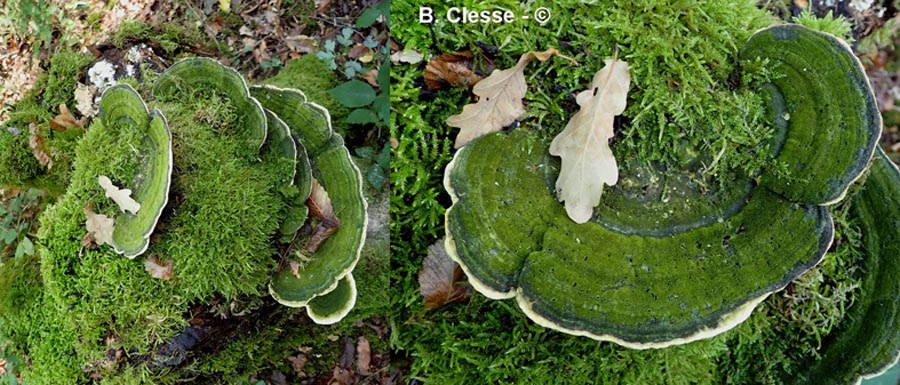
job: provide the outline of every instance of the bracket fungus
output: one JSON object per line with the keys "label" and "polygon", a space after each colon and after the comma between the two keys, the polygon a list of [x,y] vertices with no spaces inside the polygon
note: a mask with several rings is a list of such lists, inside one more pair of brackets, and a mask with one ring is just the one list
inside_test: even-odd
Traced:
{"label": "bracket fungus", "polygon": [[123,84],[109,88],[103,93],[100,103],[100,120],[103,125],[109,128],[121,127],[121,125],[133,125],[146,134],[140,156],[140,165],[136,174],[129,184],[133,190],[134,200],[141,205],[137,213],[121,213],[116,218],[112,236],[113,246],[116,252],[132,259],[146,251],[150,243],[149,238],[156,226],[168,201],[173,165],[172,136],[164,116],[159,110],[149,111],[143,100],[131,86]]}
{"label": "bracket fungus", "polygon": [[760,302],[818,263],[831,245],[834,231],[830,212],[825,205],[840,201],[850,184],[864,173],[875,149],[881,128],[880,117],[863,71],[848,47],[835,37],[797,26],[775,26],[757,32],[741,51],[741,60],[766,59],[776,76],[762,91],[770,94],[770,114],[782,117],[773,139],[777,161],[786,163],[795,179],[785,180],[766,169],[754,179],[739,175],[723,177],[721,187],[702,189],[699,170],[658,169],[636,161],[624,162],[619,183],[606,191],[587,224],[575,224],[556,200],[553,183],[559,171],[559,160],[548,155],[548,143],[538,134],[522,130],[487,135],[460,149],[446,169],[444,184],[454,203],[446,213],[447,251],[460,264],[477,290],[492,299],[515,298],[521,309],[538,324],[572,334],[608,341],[632,348],[660,348],[714,336],[743,322]]}
{"label": "bracket fungus", "polygon": [[191,57],[180,60],[174,64],[161,75],[153,85],[153,95],[157,97],[162,95],[185,91],[192,88],[201,89],[214,89],[225,93],[236,106],[241,117],[245,121],[237,129],[246,142],[248,147],[257,151],[261,148],[266,141],[267,131],[267,119],[258,101],[250,96],[247,84],[242,75],[232,68],[223,65],[214,59],[202,57]]}
{"label": "bracket fungus", "polygon": [[350,274],[358,262],[364,241],[367,223],[366,209],[367,205],[362,192],[362,175],[353,162],[341,136],[333,131],[328,111],[315,103],[309,102],[302,91],[271,86],[252,86],[251,93],[271,113],[281,118],[305,149],[312,167],[312,173],[327,190],[341,224],[338,230],[317,249],[313,258],[300,268],[297,275],[285,265],[275,273],[269,286],[270,293],[282,304],[295,307],[305,306],[310,317],[317,323],[327,324],[335,322],[347,314],[355,302],[356,294],[355,282]]}
{"label": "bracket fungus", "polygon": [[323,243],[296,274],[289,267],[275,271],[269,286],[271,294],[281,303],[293,307],[307,307],[307,313],[316,323],[329,324],[339,321],[352,309],[356,298],[355,282],[350,274],[358,261],[364,240],[366,218],[361,175],[353,163],[341,137],[333,132],[328,111],[314,103],[307,102],[305,95],[298,90],[256,86],[250,88],[237,72],[211,59],[203,58],[188,58],[177,63],[159,77],[153,88],[154,95],[170,95],[174,92],[190,92],[194,89],[212,88],[227,95],[236,105],[242,125],[236,131],[246,140],[252,153],[263,152],[262,160],[271,159],[264,154],[271,153],[274,159],[287,159],[291,170],[283,179],[284,184],[296,186],[296,192],[287,204],[287,217],[281,228],[282,235],[292,238],[306,218],[305,202],[310,195],[313,177],[322,182],[332,199],[336,211],[343,225]]}
{"label": "bracket fungus", "polygon": [[793,378],[793,384],[859,384],[862,379],[876,377],[894,365],[900,357],[900,272],[900,204],[900,171],[879,147],[876,153],[862,189],[852,197],[851,215],[858,224],[863,235],[865,258],[862,263],[862,270],[866,272],[860,284],[862,295],[852,304],[831,338],[825,342],[820,350],[820,358],[806,364],[804,369]]}

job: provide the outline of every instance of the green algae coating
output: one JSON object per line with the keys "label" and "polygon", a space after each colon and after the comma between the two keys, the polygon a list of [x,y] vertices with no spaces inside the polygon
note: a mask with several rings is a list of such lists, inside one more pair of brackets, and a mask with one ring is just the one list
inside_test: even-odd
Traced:
{"label": "green algae coating", "polygon": [[[499,133],[485,136],[460,150],[447,170],[445,184],[455,203],[447,213],[448,251],[460,262],[475,287],[491,298],[516,297],[524,311],[540,324],[565,331],[638,348],[668,346],[714,335],[742,321],[759,301],[779,289],[818,262],[831,244],[833,229],[829,212],[821,206],[794,204],[763,188],[755,188],[746,197],[742,186],[737,194],[725,194],[729,209],[694,215],[682,214],[681,210],[691,210],[692,193],[671,197],[667,206],[682,223],[670,220],[667,229],[654,223],[646,225],[648,231],[624,232],[606,227],[599,218],[582,226],[569,220],[547,182],[548,168],[552,168],[544,142],[522,130],[507,134]],[[634,199],[615,189],[603,195],[607,205]]]}
{"label": "green algae coating", "polygon": [[771,80],[777,90],[765,90],[770,93],[779,93],[784,106],[773,102],[774,110],[785,109],[780,115],[787,121],[787,128],[783,138],[776,135],[776,142],[783,142],[775,159],[785,164],[790,175],[786,178],[776,173],[762,172],[761,183],[794,201],[817,204],[829,204],[841,200],[849,186],[864,172],[872,155],[881,131],[881,117],[863,68],[845,42],[833,36],[796,25],[782,25],[761,30],[750,38],[740,53],[741,60],[746,61],[762,58],[768,61],[777,77]]}
{"label": "green algae coating", "polygon": [[149,113],[143,101],[133,88],[125,84],[112,87],[105,91],[101,98],[100,107],[100,119],[105,127],[120,127],[124,124],[136,125],[146,136],[143,141],[145,151],[139,154],[141,166],[127,186],[133,190],[132,197],[142,206],[136,214],[121,213],[116,218],[113,236],[114,249],[128,258],[133,258],[145,252],[149,245],[149,239],[167,203],[173,166],[172,136],[167,124],[161,112],[155,110]]}
{"label": "green algae coating", "polygon": [[900,347],[900,231],[900,171],[879,147],[876,153],[869,174],[861,191],[853,196],[851,213],[858,222],[862,234],[866,257],[862,264],[862,270],[866,272],[860,286],[861,293],[855,296],[856,300],[848,310],[842,322],[832,334],[834,338],[822,348],[821,359],[809,363],[806,370],[794,377],[794,384],[857,384],[864,378],[874,377],[891,367],[897,360]]}
{"label": "green algae coating", "polygon": [[345,317],[354,306],[357,298],[357,291],[355,281],[352,274],[348,274],[340,280],[337,287],[329,293],[316,297],[310,301],[307,307],[307,314],[315,323],[325,325],[336,323]]}
{"label": "green algae coating", "polygon": [[246,143],[249,151],[258,152],[266,140],[267,130],[267,121],[263,110],[255,99],[250,97],[247,84],[243,77],[235,70],[225,66],[213,59],[201,57],[194,57],[180,60],[160,75],[152,89],[153,97],[170,96],[177,93],[183,93],[192,88],[197,89],[209,88],[218,90],[228,96],[238,110],[238,115],[243,121],[234,128]]}
{"label": "green algae coating", "polygon": [[300,271],[301,279],[296,278],[288,267],[280,269],[272,278],[269,289],[274,298],[285,305],[298,307],[305,306],[314,298],[334,290],[341,279],[350,273],[358,261],[363,244],[367,222],[366,209],[367,205],[363,197],[361,174],[353,162],[341,136],[332,131],[328,110],[308,101],[302,91],[264,86],[253,86],[250,93],[286,123],[306,149],[315,176],[328,193],[341,226],[320,246],[311,259]]}

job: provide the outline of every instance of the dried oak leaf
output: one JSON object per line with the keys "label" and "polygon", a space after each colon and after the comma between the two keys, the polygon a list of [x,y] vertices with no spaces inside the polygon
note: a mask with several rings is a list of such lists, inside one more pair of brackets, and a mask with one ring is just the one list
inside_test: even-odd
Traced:
{"label": "dried oak leaf", "polygon": [[101,175],[97,177],[100,185],[105,191],[106,197],[111,198],[120,208],[122,212],[130,212],[135,215],[142,205],[130,197],[132,191],[129,189],[121,189],[115,186],[108,177]]}
{"label": "dried oak leaf", "polygon": [[468,300],[468,295],[472,288],[462,282],[467,279],[460,266],[450,258],[444,247],[444,238],[429,247],[428,252],[423,264],[423,269],[419,271],[420,292],[424,297],[423,305],[427,308],[433,310],[455,302],[464,302]]}
{"label": "dried oak leaf", "polygon": [[63,131],[72,128],[83,128],[83,121],[81,120],[75,119],[74,115],[72,114],[65,104],[59,104],[60,114],[50,120],[50,127],[55,130],[59,131]]}
{"label": "dried oak leaf", "polygon": [[146,271],[154,278],[165,280],[171,279],[173,274],[173,261],[169,260],[160,260],[156,254],[152,254],[144,259],[144,266]]}
{"label": "dried oak leaf", "polygon": [[416,50],[409,48],[404,49],[404,50],[393,53],[390,57],[391,63],[399,63],[416,64],[420,62],[424,59],[424,55]]}
{"label": "dried oak leaf", "polygon": [[372,50],[362,44],[357,44],[351,48],[347,55],[350,59],[358,59],[370,53]]}
{"label": "dried oak leaf", "polygon": [[608,141],[614,134],[613,123],[614,117],[624,111],[630,83],[630,77],[627,62],[615,59],[605,59],[605,66],[593,76],[590,89],[581,92],[575,97],[580,109],[567,124],[564,130],[554,138],[549,149],[551,154],[562,158],[560,173],[556,183],[556,189],[560,201],[564,201],[568,216],[577,223],[584,223],[591,218],[594,206],[599,203],[602,193],[603,185],[614,185],[618,178],[618,170],[616,161],[609,147]]}
{"label": "dried oak leaf", "polygon": [[85,224],[88,235],[92,236],[97,245],[102,245],[103,244],[112,245],[112,236],[114,229],[114,219],[110,218],[105,215],[93,213],[90,204],[84,210],[87,217]]}
{"label": "dried oak leaf", "polygon": [[340,220],[335,215],[331,200],[323,187],[314,177],[310,196],[307,201],[307,205],[311,216],[321,219],[307,244],[306,249],[309,253],[315,253],[319,246],[335,232],[341,224]]}
{"label": "dried oak leaf", "polygon": [[524,105],[522,101],[526,94],[527,86],[525,82],[524,69],[532,59],[537,59],[543,62],[555,55],[569,60],[577,65],[575,60],[561,54],[553,47],[543,52],[529,52],[521,56],[518,62],[514,67],[502,70],[496,70],[473,87],[473,93],[479,97],[478,102],[464,106],[463,111],[459,114],[448,117],[446,123],[451,126],[461,128],[454,145],[458,148],[479,137],[489,133],[498,131],[520,118],[525,112]]}
{"label": "dried oak leaf", "polygon": [[74,98],[76,102],[76,109],[85,117],[94,115],[95,111],[93,105],[94,94],[96,89],[95,87],[79,83],[78,82],[74,94]]}
{"label": "dried oak leaf", "polygon": [[53,161],[44,144],[44,139],[40,133],[39,126],[33,122],[29,124],[29,147],[32,149],[32,153],[41,165],[47,168],[47,170],[51,170],[53,165]]}
{"label": "dried oak leaf", "polygon": [[424,80],[429,90],[443,89],[445,85],[456,86],[469,87],[474,85],[484,78],[473,71],[473,57],[471,52],[465,51],[460,52],[443,54],[429,60],[424,71]]}

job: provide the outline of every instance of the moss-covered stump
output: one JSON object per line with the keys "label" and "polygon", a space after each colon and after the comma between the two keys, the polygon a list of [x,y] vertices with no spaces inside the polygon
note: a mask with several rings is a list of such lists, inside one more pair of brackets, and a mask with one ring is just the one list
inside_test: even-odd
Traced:
{"label": "moss-covered stump", "polygon": [[[363,249],[367,217],[359,173],[338,135],[332,136],[328,112],[317,106],[319,126],[288,126],[281,118],[262,109],[239,74],[210,59],[185,59],[160,76],[157,86],[136,83],[137,92],[123,85],[113,87],[102,96],[101,112],[68,156],[73,159],[71,177],[59,199],[41,214],[36,256],[0,263],[0,287],[9,288],[0,295],[0,328],[16,350],[28,358],[30,367],[22,373],[28,384],[90,383],[131,384],[143,383],[172,384],[193,377],[211,385],[246,380],[262,367],[275,367],[290,372],[288,358],[301,346],[315,347],[322,361],[309,359],[310,372],[330,370],[337,359],[338,349],[329,350],[326,335],[360,336],[370,332],[354,329],[354,321],[371,317],[385,307],[387,243]],[[318,275],[319,287],[311,296],[309,317],[331,323],[348,320],[320,330],[298,309],[281,306],[268,295],[268,284],[294,243],[302,246],[310,236],[297,230],[306,222],[306,202],[314,177],[323,183],[343,224],[308,257],[314,261],[301,273],[316,278],[316,263],[334,264],[339,274],[326,270]],[[135,236],[122,238],[112,235],[113,247],[86,236],[87,211],[115,219],[115,229]],[[114,187],[131,189],[131,196],[142,206],[134,213],[124,213],[97,182],[100,175],[108,177]],[[310,155],[294,135],[305,132],[327,133],[325,143],[317,143]],[[171,265],[172,271],[156,279],[146,271],[155,266]],[[349,274],[363,256],[363,279]],[[385,350],[380,336],[372,335],[373,349]],[[128,257],[139,254],[143,257],[132,261],[117,253],[123,249]],[[159,110],[151,112],[140,97]],[[362,307],[359,312],[350,312],[358,302]],[[289,219],[299,222],[285,226]]]}
{"label": "moss-covered stump", "polygon": [[[743,62],[769,64],[774,80],[761,88],[770,101],[770,113],[777,128],[770,140],[777,156],[754,181],[738,175],[706,179],[697,165],[677,169],[645,165],[641,159],[626,162],[620,182],[606,191],[587,225],[573,224],[557,204],[553,184],[559,174],[558,161],[547,155],[546,137],[538,133],[519,132],[486,135],[460,150],[446,169],[444,184],[454,203],[446,215],[448,253],[465,269],[474,287],[491,299],[516,298],[520,308],[538,324],[576,335],[582,335],[635,348],[659,348],[714,336],[743,322],[760,302],[818,263],[831,245],[834,232],[831,213],[822,205],[836,203],[867,168],[881,130],[880,116],[860,64],[846,44],[829,35],[798,26],[774,26],[754,34],[741,53]],[[837,108],[828,108],[833,93],[847,99]]]}

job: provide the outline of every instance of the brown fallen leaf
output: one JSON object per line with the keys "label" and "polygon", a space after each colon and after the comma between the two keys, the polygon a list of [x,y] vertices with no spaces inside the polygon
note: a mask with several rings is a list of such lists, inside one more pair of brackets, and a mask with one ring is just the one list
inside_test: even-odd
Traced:
{"label": "brown fallen leaf", "polygon": [[354,383],[352,380],[352,374],[349,370],[342,368],[336,365],[333,370],[332,377],[329,381],[327,385],[350,385]]}
{"label": "brown fallen leaf", "polygon": [[292,51],[302,53],[309,53],[315,51],[318,45],[315,39],[311,37],[304,35],[288,36],[284,41],[287,47]]}
{"label": "brown fallen leaf", "polygon": [[522,101],[526,94],[527,86],[525,82],[524,69],[532,59],[537,59],[543,62],[554,56],[559,56],[577,64],[575,60],[559,53],[554,47],[542,52],[529,52],[521,56],[517,64],[512,68],[493,71],[490,76],[479,82],[473,88],[473,93],[479,97],[478,102],[464,106],[463,111],[459,114],[448,117],[446,122],[449,126],[461,128],[453,147],[458,148],[479,137],[489,133],[498,131],[520,118],[525,112],[524,105]]}
{"label": "brown fallen leaf", "polygon": [[350,59],[356,59],[361,57],[369,53],[372,50],[362,44],[357,44],[351,48],[347,55]]}
{"label": "brown fallen leaf", "polygon": [[308,253],[315,253],[319,246],[333,234],[337,230],[340,225],[340,221],[335,217],[327,217],[319,223],[307,244],[306,249]]}
{"label": "brown fallen leaf", "polygon": [[114,219],[110,218],[105,215],[93,213],[90,202],[84,211],[87,217],[85,224],[88,234],[92,236],[97,245],[107,244],[108,245],[112,245],[112,236],[114,229]]}
{"label": "brown fallen leaf", "polygon": [[357,358],[357,366],[359,375],[368,376],[372,374],[370,367],[371,363],[371,350],[370,343],[365,336],[360,336],[358,340],[356,348]]}
{"label": "brown fallen leaf", "polygon": [[308,359],[305,354],[301,353],[296,356],[292,356],[288,357],[288,361],[291,363],[291,367],[293,371],[294,371],[298,378],[304,378],[308,376],[303,370],[308,361]]}
{"label": "brown fallen leaf", "polygon": [[59,131],[63,131],[72,128],[83,128],[83,121],[75,118],[65,104],[60,104],[59,106],[60,114],[53,118],[50,122],[50,127],[55,130]]}
{"label": "brown fallen leaf", "polygon": [[334,215],[332,203],[328,194],[324,187],[319,183],[317,179],[313,178],[310,194],[306,204],[309,209],[309,214],[317,218],[323,219]]}
{"label": "brown fallen leaf", "polygon": [[429,246],[428,252],[423,264],[423,269],[419,271],[420,292],[424,297],[423,303],[426,308],[431,310],[439,308],[451,303],[468,301],[468,295],[471,291],[471,287],[463,282],[467,279],[460,266],[450,258],[444,247],[444,238]]}
{"label": "brown fallen leaf", "polygon": [[429,60],[424,71],[424,80],[429,90],[435,90],[443,88],[447,85],[454,87],[471,87],[483,79],[483,77],[473,72],[473,60],[472,53],[467,51],[453,53],[443,54]]}
{"label": "brown fallen leaf", "polygon": [[163,280],[168,280],[172,278],[173,270],[173,260],[160,260],[156,254],[152,254],[145,258],[144,263],[145,270],[151,275],[151,277]]}
{"label": "brown fallen leaf", "polygon": [[40,135],[39,126],[33,122],[29,124],[29,145],[35,158],[37,159],[40,165],[45,167],[49,170],[51,170],[53,165],[53,161],[44,144],[44,137]]}
{"label": "brown fallen leaf", "polygon": [[614,134],[613,122],[615,116],[620,114],[625,110],[630,81],[628,63],[614,58],[605,60],[605,66],[593,76],[590,89],[581,92],[575,97],[580,109],[570,120],[563,131],[553,139],[549,150],[551,155],[559,156],[563,159],[556,185],[559,200],[564,201],[567,214],[575,223],[584,223],[591,218],[594,206],[599,204],[604,184],[613,186],[618,180],[618,170],[616,161],[609,147],[608,141]]}
{"label": "brown fallen leaf", "polygon": [[325,14],[330,7],[332,1],[330,0],[314,0],[314,3],[316,7],[316,14],[321,15]]}
{"label": "brown fallen leaf", "polygon": [[341,224],[340,220],[335,216],[331,200],[323,186],[314,178],[310,196],[306,202],[310,213],[313,217],[321,219],[307,244],[306,249],[310,254],[315,253],[319,246],[335,232]]}
{"label": "brown fallen leaf", "polygon": [[376,88],[380,88],[380,85],[378,84],[377,77],[378,69],[374,68],[362,75],[363,79],[372,86]]}
{"label": "brown fallen leaf", "polygon": [[97,244],[95,239],[92,233],[88,233],[83,236],[82,241],[82,246],[87,249],[92,250],[96,249],[97,248]]}

